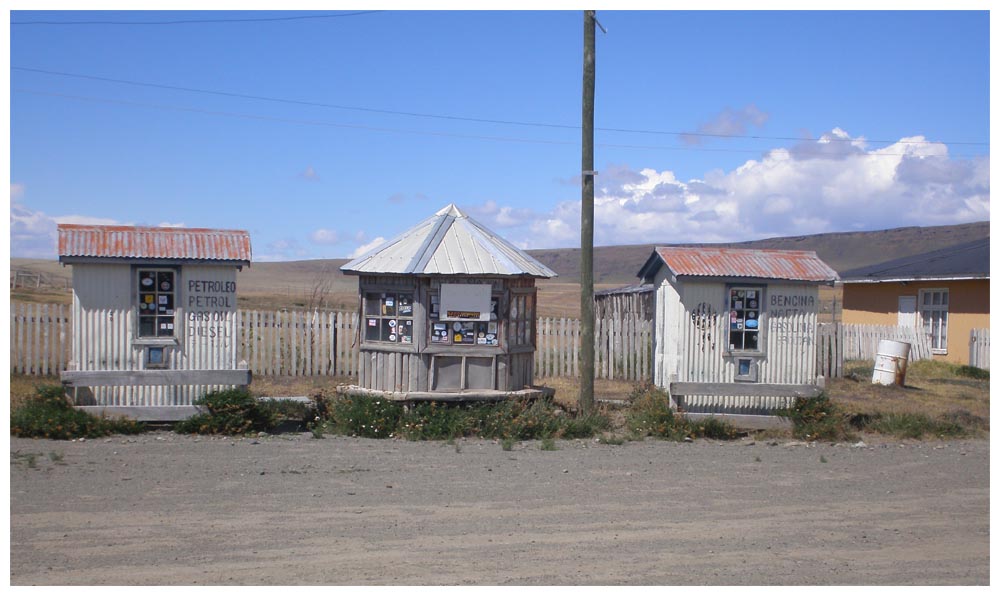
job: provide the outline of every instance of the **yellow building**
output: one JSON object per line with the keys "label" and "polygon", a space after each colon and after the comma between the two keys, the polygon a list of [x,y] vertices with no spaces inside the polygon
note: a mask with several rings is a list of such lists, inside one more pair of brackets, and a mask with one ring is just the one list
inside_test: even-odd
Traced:
{"label": "yellow building", "polygon": [[934,358],[960,364],[968,364],[970,360],[970,333],[972,329],[989,328],[989,237],[926,253],[894,260],[840,273],[843,284],[843,303],[842,322],[850,324],[893,325],[921,328],[928,335]]}

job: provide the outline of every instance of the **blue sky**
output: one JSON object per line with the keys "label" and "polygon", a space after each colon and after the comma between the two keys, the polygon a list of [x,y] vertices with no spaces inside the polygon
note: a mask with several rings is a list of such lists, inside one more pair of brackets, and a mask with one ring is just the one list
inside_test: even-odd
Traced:
{"label": "blue sky", "polygon": [[[297,12],[83,11],[10,12],[11,255],[54,259],[57,221],[249,229],[256,261],[349,257],[403,231],[451,202],[524,249],[579,246],[582,15],[580,11],[454,12],[318,10]],[[989,220],[989,12],[713,12],[601,10],[597,43],[595,236],[597,245],[737,241],[774,236]],[[156,22],[160,24],[41,24],[36,21]],[[166,21],[221,19],[235,22],[162,24]]]}

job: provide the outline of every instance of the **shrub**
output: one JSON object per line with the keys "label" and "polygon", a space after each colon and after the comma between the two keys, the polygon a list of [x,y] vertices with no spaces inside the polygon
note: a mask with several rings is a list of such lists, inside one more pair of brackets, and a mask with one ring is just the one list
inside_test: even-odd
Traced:
{"label": "shrub", "polygon": [[628,430],[638,436],[650,436],[662,438],[684,438],[683,429],[678,428],[678,424],[673,411],[670,406],[668,395],[662,390],[650,384],[635,387],[629,398],[631,405],[630,409],[626,416]]}
{"label": "shrub", "polygon": [[717,418],[709,417],[695,422],[688,422],[688,436],[722,440],[730,440],[738,438],[742,433],[730,424]]}
{"label": "shrub", "polygon": [[262,404],[247,389],[230,389],[211,392],[194,401],[195,405],[204,406],[208,412],[195,415],[174,425],[174,431],[179,433],[239,435],[255,431],[271,431],[276,425],[279,418],[276,406]]}
{"label": "shrub", "polygon": [[464,436],[470,430],[473,418],[470,407],[433,402],[425,402],[414,406],[403,416],[399,424],[399,431],[401,435],[410,440],[448,440]]}
{"label": "shrub", "polygon": [[849,428],[848,421],[849,416],[841,412],[824,392],[815,398],[801,399],[796,399],[791,407],[776,411],[774,414],[788,419],[793,423],[793,435],[798,438],[813,440],[844,440],[854,438]]}
{"label": "shrub", "polygon": [[16,436],[65,440],[77,438],[93,438],[115,434],[134,434],[146,431],[144,424],[125,418],[97,417],[85,412],[75,409],[65,397],[62,386],[56,385],[36,387],[36,395],[14,410],[11,415],[11,433]]}
{"label": "shrub", "polygon": [[330,406],[330,419],[336,430],[345,434],[369,438],[387,438],[395,435],[399,426],[403,411],[402,405],[387,399],[360,395],[347,395],[338,399],[333,400]]}
{"label": "shrub", "polygon": [[572,417],[568,417],[562,421],[558,436],[565,439],[584,438],[591,437],[611,427],[611,422],[607,415],[600,412],[593,412],[585,415],[579,415]]}

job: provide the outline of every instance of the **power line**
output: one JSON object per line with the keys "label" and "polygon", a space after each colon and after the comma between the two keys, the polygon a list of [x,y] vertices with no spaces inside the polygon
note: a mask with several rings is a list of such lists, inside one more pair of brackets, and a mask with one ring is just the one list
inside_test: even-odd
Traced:
{"label": "power line", "polygon": [[[580,126],[524,121],[479,118],[440,114],[391,110],[257,95],[137,81],[17,66],[11,66],[11,70],[136,86],[272,102],[317,107],[412,117],[493,124],[523,126],[556,129],[580,130]],[[854,142],[860,139],[790,137],[755,135],[745,135],[639,129],[595,127],[597,131],[657,135],[762,140],[811,142]],[[882,140],[863,139],[869,143],[920,145],[938,144],[955,145],[990,146],[987,142]]]}
{"label": "power line", "polygon": [[[12,92],[88,102],[209,115],[310,126],[320,126],[378,132],[513,143],[571,146],[577,145],[579,141],[568,141],[495,136],[381,127],[333,122],[321,120],[291,118],[163,104],[155,104],[118,99],[75,95],[26,89],[14,88]],[[761,154],[772,150],[754,149],[731,149],[683,146],[637,145],[606,143],[594,143],[598,147],[606,148],[666,151],[699,152],[745,154]],[[795,151],[796,156],[837,158],[848,157],[901,157],[909,155],[905,153],[852,153],[834,154],[804,151]],[[960,155],[952,155],[952,157],[969,157]]]}
{"label": "power line", "polygon": [[378,10],[370,10],[345,13],[277,17],[206,19],[188,19],[157,21],[122,21],[102,20],[80,21],[43,21],[45,20],[11,22],[10,25],[121,25],[127,26],[132,25],[167,25],[190,24],[213,24],[287,21],[337,18],[358,16],[382,12]]}

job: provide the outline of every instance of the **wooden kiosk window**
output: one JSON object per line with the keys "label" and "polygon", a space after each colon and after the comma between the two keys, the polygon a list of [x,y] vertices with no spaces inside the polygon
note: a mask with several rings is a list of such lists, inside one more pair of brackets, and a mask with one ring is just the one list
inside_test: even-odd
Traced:
{"label": "wooden kiosk window", "polygon": [[175,334],[176,274],[175,270],[153,269],[139,269],[137,273],[138,321],[138,338],[172,338]]}
{"label": "wooden kiosk window", "polygon": [[363,323],[365,330],[364,334],[365,342],[413,344],[413,292],[366,292],[364,300],[364,316]]}
{"label": "wooden kiosk window", "polygon": [[491,296],[489,321],[469,320],[442,320],[440,309],[440,293],[431,293],[429,297],[430,305],[428,312],[430,341],[432,345],[483,346],[495,347],[500,345],[500,338],[501,324],[499,318],[499,309],[500,297],[495,294]]}
{"label": "wooden kiosk window", "polygon": [[727,305],[729,320],[729,350],[735,352],[758,352],[762,350],[762,332],[760,323],[763,304],[763,287],[732,286],[727,289]]}

